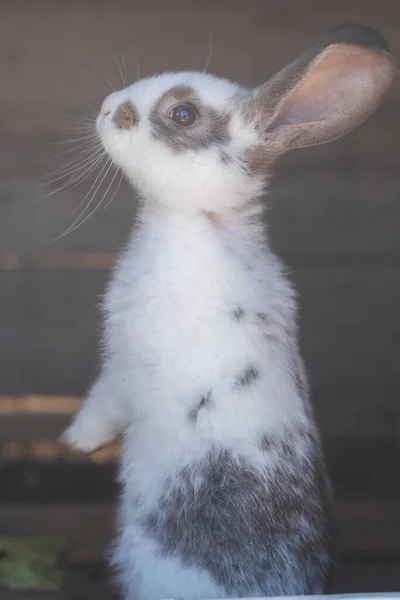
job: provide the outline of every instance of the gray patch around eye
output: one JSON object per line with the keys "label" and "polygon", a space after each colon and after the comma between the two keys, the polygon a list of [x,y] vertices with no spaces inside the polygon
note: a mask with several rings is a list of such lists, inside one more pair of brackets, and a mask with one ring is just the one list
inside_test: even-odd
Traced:
{"label": "gray patch around eye", "polygon": [[[185,566],[203,569],[231,596],[242,597],[293,595],[305,595],[321,593],[326,589],[330,567],[331,531],[325,504],[326,486],[322,465],[316,460],[312,463],[296,462],[296,453],[291,461],[283,460],[267,471],[257,469],[244,457],[234,455],[225,448],[213,448],[206,456],[180,471],[174,479],[167,482],[155,508],[140,522],[143,528],[158,544],[163,555],[179,558]],[[278,442],[271,439],[272,446]]]}
{"label": "gray patch around eye", "polygon": [[112,120],[118,128],[123,129],[129,129],[135,126],[139,121],[139,115],[132,102],[128,101],[119,106],[113,115]]}
{"label": "gray patch around eye", "polygon": [[257,368],[251,365],[249,365],[239,374],[236,376],[234,384],[234,388],[239,389],[250,386],[253,382],[257,380],[260,376],[259,372]]}
{"label": "gray patch around eye", "polygon": [[188,417],[189,421],[193,422],[194,424],[197,420],[198,414],[201,409],[206,406],[210,406],[212,399],[212,392],[208,391],[206,394],[202,395],[200,402],[189,412]]}
{"label": "gray patch around eye", "polygon": [[[154,137],[176,152],[183,152],[217,146],[226,145],[230,142],[229,127],[231,115],[227,113],[220,113],[211,107],[204,105],[198,97],[193,89],[189,87],[178,86],[167,91],[156,104],[152,110],[149,117],[152,128],[152,133]],[[186,127],[180,126],[163,114],[163,108],[171,104],[171,102],[186,102],[192,104],[199,114],[199,123],[193,127]]]}

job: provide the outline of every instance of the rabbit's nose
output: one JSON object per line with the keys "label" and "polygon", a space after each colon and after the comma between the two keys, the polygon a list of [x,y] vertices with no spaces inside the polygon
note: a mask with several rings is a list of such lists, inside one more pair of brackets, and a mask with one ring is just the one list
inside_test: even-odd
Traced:
{"label": "rabbit's nose", "polygon": [[114,92],[107,96],[103,102],[102,106],[100,111],[101,115],[105,117],[108,116],[116,110],[121,104],[127,100],[127,93],[125,89],[120,91]]}

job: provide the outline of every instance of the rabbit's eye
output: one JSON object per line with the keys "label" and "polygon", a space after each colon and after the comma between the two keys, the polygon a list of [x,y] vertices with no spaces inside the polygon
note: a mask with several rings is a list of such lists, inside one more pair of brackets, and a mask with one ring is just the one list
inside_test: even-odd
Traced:
{"label": "rabbit's eye", "polygon": [[196,113],[193,108],[187,105],[178,105],[172,110],[171,115],[171,119],[180,125],[185,126],[190,126],[195,122],[196,118]]}

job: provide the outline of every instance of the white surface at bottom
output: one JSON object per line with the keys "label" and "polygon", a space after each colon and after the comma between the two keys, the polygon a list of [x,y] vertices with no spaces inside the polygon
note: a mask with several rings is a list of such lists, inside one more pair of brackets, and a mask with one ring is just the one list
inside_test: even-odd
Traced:
{"label": "white surface at bottom", "polygon": [[[400,600],[400,592],[394,592],[392,593],[361,593],[324,595],[302,596],[284,596],[264,598],[265,597],[253,598],[242,598],[238,599],[234,598],[224,599],[227,600],[321,600],[325,599],[334,600],[360,600],[364,599],[369,600]],[[176,599],[163,599],[166,600],[178,600]]]}

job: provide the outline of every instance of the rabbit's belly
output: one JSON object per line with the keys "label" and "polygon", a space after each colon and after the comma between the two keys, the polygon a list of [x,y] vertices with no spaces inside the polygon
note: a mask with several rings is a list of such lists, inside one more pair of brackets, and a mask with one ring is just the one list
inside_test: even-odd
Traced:
{"label": "rabbit's belly", "polygon": [[139,528],[131,525],[127,527],[116,545],[112,558],[112,562],[117,571],[119,582],[124,592],[123,596],[124,600],[158,600],[175,599],[196,600],[222,598],[227,595],[225,589],[214,581],[209,573],[194,566],[185,565],[180,557],[160,555],[159,546],[152,540]]}
{"label": "rabbit's belly", "polygon": [[248,459],[237,455],[226,449],[209,450],[202,458],[165,479],[151,502],[139,493],[134,499],[128,487],[125,488],[121,513],[122,534],[115,562],[121,561],[122,571],[134,573],[138,586],[153,592],[144,594],[133,592],[128,597],[159,598],[165,597],[208,598],[229,596],[292,595],[322,593],[329,568],[329,531],[326,525],[324,475],[317,461],[304,461],[293,455],[289,461],[281,460],[277,469],[263,469],[254,466]]}

